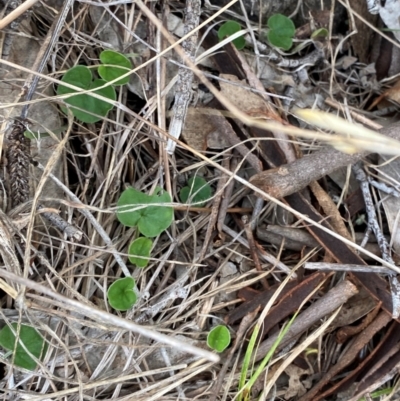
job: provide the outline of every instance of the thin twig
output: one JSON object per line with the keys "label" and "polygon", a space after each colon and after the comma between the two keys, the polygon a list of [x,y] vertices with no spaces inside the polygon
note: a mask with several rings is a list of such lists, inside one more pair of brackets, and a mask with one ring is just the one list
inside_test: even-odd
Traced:
{"label": "thin twig", "polygon": [[321,262],[315,263],[307,262],[303,265],[305,269],[322,271],[337,271],[354,272],[377,273],[381,273],[390,275],[393,273],[390,269],[380,266],[359,265],[345,264],[331,263]]}
{"label": "thin twig", "polygon": [[3,29],[8,25],[19,17],[26,11],[30,9],[35,3],[39,1],[40,0],[26,0],[14,10],[0,21],[0,29]]}
{"label": "thin twig", "polygon": [[[247,215],[243,215],[241,220],[242,220],[243,225],[246,235],[249,246],[250,253],[257,271],[262,272],[262,269],[255,242],[254,238],[253,233],[252,225]],[[269,289],[269,286],[265,277],[261,280],[262,284],[265,289]]]}
{"label": "thin twig", "polygon": [[353,167],[353,171],[357,179],[360,183],[360,187],[362,191],[368,217],[368,226],[374,233],[381,250],[382,254],[382,258],[390,263],[395,264],[390,254],[390,248],[389,244],[386,239],[381,230],[378,222],[372,197],[369,189],[367,177],[360,163],[356,163]]}

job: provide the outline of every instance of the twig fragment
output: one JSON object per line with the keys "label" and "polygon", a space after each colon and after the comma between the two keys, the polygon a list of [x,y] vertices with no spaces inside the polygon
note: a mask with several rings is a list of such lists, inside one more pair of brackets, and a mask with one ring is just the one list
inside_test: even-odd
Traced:
{"label": "twig fragment", "polygon": [[[188,67],[179,67],[178,80],[176,84],[175,96],[175,100],[173,108],[173,116],[170,123],[169,132],[172,137],[179,139],[184,123],[192,92],[193,73]],[[197,27],[200,21],[201,9],[201,0],[186,0],[186,9],[184,35],[186,35]],[[194,62],[198,35],[198,32],[196,32],[183,41],[182,45],[187,57],[190,61]],[[166,149],[169,154],[173,154],[176,144],[177,143],[168,138]],[[181,61],[185,64],[185,59]]]}
{"label": "twig fragment", "polygon": [[317,263],[307,262],[303,265],[305,269],[313,270],[326,271],[337,271],[354,272],[375,273],[379,273],[391,275],[393,274],[393,271],[387,268],[380,266],[361,265],[347,264],[333,263],[319,262]]}
{"label": "twig fragment", "polygon": [[[292,163],[283,165],[273,169],[264,171],[252,177],[250,182],[276,198],[282,198],[297,192],[303,189],[312,181],[318,180],[342,167],[354,164],[370,154],[372,152],[362,152],[349,155],[330,147],[325,147],[319,151],[303,157]],[[396,123],[384,128],[378,132],[396,140],[400,140],[400,123]]]}
{"label": "twig fragment", "polygon": [[39,1],[40,0],[26,0],[0,21],[0,29],[3,29],[12,22],[16,20],[18,18],[26,11],[32,7],[35,3]]}
{"label": "twig fragment", "polygon": [[375,208],[368,184],[368,180],[366,175],[360,163],[356,163],[353,167],[353,171],[357,179],[360,183],[360,187],[362,191],[368,217],[368,226],[374,233],[381,250],[382,254],[382,258],[390,263],[395,264],[390,254],[390,248],[389,244],[386,239],[381,230],[376,216]]}
{"label": "twig fragment", "polygon": [[[321,319],[331,313],[353,296],[358,293],[358,290],[354,284],[349,281],[343,281],[314,303],[298,316],[289,329],[285,337],[277,349],[281,349],[288,344],[291,340]],[[255,358],[257,361],[263,358],[270,348],[276,339],[279,333],[276,333],[262,343],[260,345]]]}

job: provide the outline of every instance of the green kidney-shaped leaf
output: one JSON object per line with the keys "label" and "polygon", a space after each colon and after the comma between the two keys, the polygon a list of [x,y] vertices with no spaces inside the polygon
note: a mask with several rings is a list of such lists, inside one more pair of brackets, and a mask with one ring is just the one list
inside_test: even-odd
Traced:
{"label": "green kidney-shaped leaf", "polygon": [[212,192],[210,186],[205,179],[197,176],[190,178],[187,183],[187,186],[183,187],[180,192],[180,198],[183,203],[191,202],[195,204],[194,206],[203,207],[207,203],[206,201],[211,198]]}
{"label": "green kidney-shaped leaf", "polygon": [[285,50],[289,50],[292,45],[292,39],[295,33],[295,25],[291,19],[281,14],[274,14],[267,20],[267,25],[270,29],[267,35],[269,42],[274,46],[281,48]]}
{"label": "green kidney-shaped leaf", "polygon": [[292,46],[293,42],[292,38],[283,36],[278,36],[275,32],[275,31],[270,30],[267,34],[268,39],[271,44],[284,50],[289,50]]}
{"label": "green kidney-shaped leaf", "polygon": [[135,282],[132,277],[126,277],[121,279],[116,280],[109,288],[107,292],[108,301],[113,309],[121,311],[125,311],[131,308],[135,304],[137,299],[136,295],[134,291]]}
{"label": "green kidney-shaped leaf", "polygon": [[[241,30],[241,25],[235,21],[227,21],[219,27],[218,32],[218,37],[220,41],[221,41],[227,37],[228,37]],[[240,36],[232,41],[236,48],[239,50],[243,49],[245,46],[245,40],[243,36]]]}
{"label": "green kidney-shaped leaf", "polygon": [[154,237],[158,235],[171,225],[173,218],[173,207],[164,205],[158,205],[156,204],[169,203],[172,201],[170,195],[166,192],[159,194],[163,189],[157,187],[155,194],[149,195],[143,193],[132,188],[127,188],[121,195],[117,204],[117,218],[122,224],[129,227],[133,227],[137,226],[140,233],[147,237]]}
{"label": "green kidney-shaped leaf", "polygon": [[209,333],[207,337],[207,345],[211,348],[218,352],[222,352],[229,346],[231,339],[230,333],[226,326],[222,326],[224,325],[219,325],[212,329]]}
{"label": "green kidney-shaped leaf", "polygon": [[[112,109],[113,105],[109,103],[93,97],[89,94],[78,94],[65,99],[64,98],[66,104],[72,106],[71,110],[74,116],[81,121],[87,123],[93,123],[98,121],[107,115],[108,111]],[[88,90],[98,88],[106,84],[106,81],[98,79],[99,80],[92,81],[92,74],[88,67],[82,66],[76,66],[66,72],[61,81],[69,84],[74,85],[83,89]],[[111,85],[93,92],[115,102],[116,96],[115,89]],[[57,89],[57,95],[62,95],[72,93],[76,93],[76,91],[60,84]],[[101,117],[98,117],[77,109],[75,107],[85,110],[88,112],[97,114]],[[66,111],[64,107],[62,111]]]}
{"label": "green kidney-shaped leaf", "polygon": [[325,28],[321,28],[316,30],[311,34],[311,39],[321,38],[325,38],[329,36],[329,31]]}
{"label": "green kidney-shaped leaf", "polygon": [[[99,66],[98,72],[102,79],[108,82],[112,81],[127,73],[132,68],[131,63],[127,57],[120,53],[110,50],[104,50],[100,55],[100,60],[104,65]],[[129,77],[126,77],[112,84],[115,85],[123,85],[129,83]]]}
{"label": "green kidney-shaped leaf", "polygon": [[139,267],[143,268],[147,266],[149,262],[149,258],[151,250],[153,243],[149,238],[140,237],[135,240],[130,244],[128,252],[129,256],[129,261]]}
{"label": "green kidney-shaped leaf", "polygon": [[[46,348],[45,342],[43,338],[36,329],[30,326],[22,324],[20,327],[19,336],[19,340],[17,344],[14,359],[14,363],[15,365],[28,370],[34,370],[37,365],[36,361],[29,355],[31,354],[39,360],[45,354]],[[7,350],[14,351],[16,339],[16,336],[9,326],[4,326],[0,331],[0,345]],[[12,326],[16,334],[18,331],[18,327],[17,323],[11,323]],[[22,346],[21,342],[24,344],[25,348]]]}

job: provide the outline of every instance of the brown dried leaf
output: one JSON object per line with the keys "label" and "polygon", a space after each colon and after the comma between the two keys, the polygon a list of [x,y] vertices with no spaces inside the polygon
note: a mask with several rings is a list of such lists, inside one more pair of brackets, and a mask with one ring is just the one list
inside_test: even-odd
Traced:
{"label": "brown dried leaf", "polygon": [[306,375],[312,373],[309,369],[305,370],[297,366],[292,364],[285,369],[285,373],[289,376],[289,384],[288,388],[285,393],[284,398],[288,400],[294,397],[300,396],[304,395],[307,391],[301,380],[301,376]]}
{"label": "brown dried leaf", "polygon": [[213,123],[208,119],[206,114],[202,110],[191,107],[193,108],[188,108],[182,135],[187,144],[193,148],[200,151],[204,151],[208,148],[215,149],[224,149],[230,146],[229,144],[223,135],[217,131]]}
{"label": "brown dried leaf", "polygon": [[221,93],[231,102],[245,113],[257,118],[258,117],[268,117],[268,108],[263,98],[247,89],[244,88],[248,86],[245,81],[246,80],[240,81],[236,76],[227,74],[221,74],[220,77],[235,84],[233,85],[220,80]]}
{"label": "brown dried leaf", "polygon": [[392,88],[388,89],[384,92],[376,99],[374,101],[368,109],[368,110],[372,110],[373,108],[379,104],[384,100],[388,99],[400,104],[400,80],[394,84]]}

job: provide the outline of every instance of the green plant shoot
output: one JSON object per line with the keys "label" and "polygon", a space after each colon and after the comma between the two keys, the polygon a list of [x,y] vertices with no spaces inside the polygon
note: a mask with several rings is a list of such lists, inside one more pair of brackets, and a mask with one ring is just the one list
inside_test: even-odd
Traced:
{"label": "green plant shoot", "polygon": [[[242,29],[239,23],[235,21],[227,21],[219,27],[218,32],[218,37],[220,41],[238,32]],[[240,36],[232,41],[232,42],[239,51],[245,47],[245,40],[243,36]]]}
{"label": "green plant shoot", "polygon": [[263,359],[260,364],[256,370],[251,376],[246,384],[246,379],[251,356],[253,352],[256,342],[257,337],[261,327],[257,324],[255,325],[249,344],[247,348],[243,365],[242,364],[241,375],[239,381],[239,392],[238,401],[247,400],[250,393],[252,387],[266,366],[270,361],[275,351],[281,342],[296,318],[299,312],[296,312],[287,324],[284,325],[280,333],[265,357]]}
{"label": "green plant shoot", "polygon": [[183,203],[187,203],[189,202],[194,204],[194,206],[203,207],[212,196],[212,191],[210,186],[205,179],[197,176],[190,178],[187,183],[187,186],[183,187],[180,192],[180,198]]}
{"label": "green plant shoot", "polygon": [[227,327],[222,325],[219,325],[215,327],[208,333],[207,340],[207,345],[211,348],[218,352],[222,352],[229,346],[231,339],[230,333]]}
{"label": "green plant shoot", "polygon": [[129,261],[139,267],[143,268],[147,266],[149,262],[149,258],[152,246],[153,246],[153,241],[148,238],[140,237],[135,240],[131,242],[128,252],[129,256]]}
{"label": "green plant shoot", "polygon": [[276,47],[281,48],[284,50],[288,50],[292,47],[293,39],[295,32],[295,25],[291,19],[281,14],[274,14],[268,19],[267,24],[269,28],[267,35],[268,40],[270,44]]}
{"label": "green plant shoot", "polygon": [[134,279],[131,277],[126,277],[117,280],[110,286],[107,292],[108,301],[112,308],[116,310],[123,311],[129,310],[136,302],[137,298],[134,291],[135,283]]}
{"label": "green plant shoot", "polygon": [[37,330],[29,325],[21,324],[19,332],[19,340],[16,345],[16,335],[18,332],[18,323],[11,323],[13,330],[7,325],[0,330],[0,345],[4,348],[12,352],[15,350],[13,361],[16,366],[29,370],[34,370],[38,364],[33,357],[39,360],[44,356],[47,347],[43,338]]}

